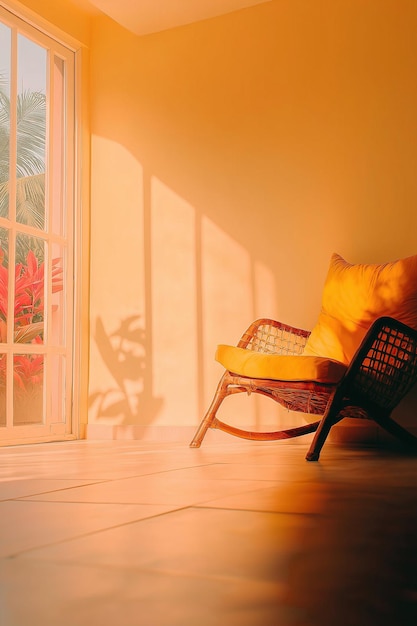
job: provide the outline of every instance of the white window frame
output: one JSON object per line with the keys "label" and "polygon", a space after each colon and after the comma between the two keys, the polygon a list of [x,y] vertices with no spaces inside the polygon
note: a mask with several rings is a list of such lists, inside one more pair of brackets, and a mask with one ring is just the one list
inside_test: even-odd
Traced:
{"label": "white window frame", "polygon": [[[81,115],[81,65],[82,47],[30,11],[17,4],[0,0],[0,19],[9,26],[17,27],[21,33],[48,48],[52,47],[58,56],[67,60],[67,69],[70,73],[66,87],[66,106],[72,117],[70,133],[66,136],[65,147],[65,162],[70,165],[71,174],[66,184],[67,228],[68,233],[64,240],[49,234],[46,239],[52,238],[54,242],[65,246],[67,255],[66,268],[66,289],[67,305],[66,328],[67,338],[65,349],[67,368],[64,411],[67,418],[64,423],[54,424],[49,421],[42,425],[26,426],[13,426],[9,424],[0,429],[0,444],[23,443],[19,430],[23,433],[24,442],[63,440],[78,438],[83,435],[81,420],[82,411],[81,396],[86,396],[86,389],[81,380],[85,370],[84,357],[86,353],[85,336],[81,326],[82,306],[84,300],[82,284],[82,270],[83,262],[86,258],[86,248],[81,218],[81,199],[86,193],[81,184],[80,149],[83,140],[80,121]],[[34,352],[34,348],[20,343],[17,350],[10,342],[6,350],[9,372],[12,371],[12,358],[15,353]],[[9,289],[14,288],[9,277]],[[8,403],[14,402],[9,396]],[[8,411],[9,417],[11,412],[10,407]],[[55,353],[52,347],[51,354]]]}

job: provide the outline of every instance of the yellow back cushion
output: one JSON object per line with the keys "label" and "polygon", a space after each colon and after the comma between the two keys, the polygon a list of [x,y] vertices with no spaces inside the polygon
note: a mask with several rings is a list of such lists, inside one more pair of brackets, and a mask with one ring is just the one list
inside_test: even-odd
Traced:
{"label": "yellow back cushion", "polygon": [[337,254],[333,254],[324,287],[321,310],[317,324],[313,329],[304,350],[304,355],[327,357],[349,364],[368,329],[375,319],[382,316],[393,317],[412,327],[417,329],[417,255],[385,264],[350,264]]}

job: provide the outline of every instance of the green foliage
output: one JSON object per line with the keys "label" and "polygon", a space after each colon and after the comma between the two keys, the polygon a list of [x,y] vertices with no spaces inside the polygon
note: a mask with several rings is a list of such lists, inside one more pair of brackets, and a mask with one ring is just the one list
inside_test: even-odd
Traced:
{"label": "green foliage", "polygon": [[[16,219],[20,223],[43,229],[45,222],[45,152],[46,130],[46,95],[39,92],[25,91],[17,96],[16,112]],[[0,216],[7,218],[9,213],[10,145],[10,124],[11,120],[10,101],[7,91],[7,83],[0,73]],[[27,238],[16,247],[16,261],[23,263],[30,249],[34,251],[37,257],[43,259],[43,246],[37,238]],[[6,253],[6,263],[8,248],[5,244],[6,233],[0,233],[0,244]]]}

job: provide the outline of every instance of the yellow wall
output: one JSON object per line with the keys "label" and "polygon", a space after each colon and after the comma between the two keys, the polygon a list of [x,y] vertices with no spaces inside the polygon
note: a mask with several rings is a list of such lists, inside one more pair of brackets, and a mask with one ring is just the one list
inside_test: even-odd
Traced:
{"label": "yellow wall", "polygon": [[[213,360],[215,344],[236,341],[255,316],[273,316],[292,324],[312,327],[318,314],[321,291],[330,254],[336,250],[352,262],[381,262],[416,253],[417,151],[417,5],[414,0],[279,0],[225,16],[138,39],[105,17],[94,20],[92,34],[92,151],[91,402],[90,424],[176,426],[197,424],[222,370]],[[240,422],[259,422],[261,409],[244,398],[233,398],[223,411]],[[262,422],[272,422],[274,409],[262,404]]]}
{"label": "yellow wall", "polygon": [[[320,296],[330,254],[335,250],[353,262],[381,262],[416,253],[417,147],[417,3],[413,0],[278,0],[224,16],[145,37],[137,37],[103,16],[91,17],[91,283],[90,424],[92,437],[121,426],[134,434],[149,426],[196,426],[223,369],[212,360],[216,343],[235,343],[252,318],[269,315],[295,325],[312,328],[320,308]],[[233,398],[223,412],[240,423],[273,424],[277,412],[272,403]],[[54,1],[26,0],[27,4],[46,8],[60,26],[66,13]]]}

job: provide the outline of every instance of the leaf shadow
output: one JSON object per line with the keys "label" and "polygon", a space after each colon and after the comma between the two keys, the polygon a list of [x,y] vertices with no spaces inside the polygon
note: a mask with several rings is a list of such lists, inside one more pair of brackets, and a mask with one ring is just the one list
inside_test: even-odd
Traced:
{"label": "leaf shadow", "polygon": [[100,316],[96,320],[93,334],[101,359],[114,380],[114,386],[102,391],[97,391],[90,394],[89,399],[89,409],[94,412],[95,419],[121,418],[121,425],[138,425],[145,426],[154,421],[163,404],[163,398],[154,397],[152,387],[152,375],[147,358],[147,340],[146,331],[141,324],[141,315],[132,315],[122,320],[117,328],[112,332],[107,332]]}

